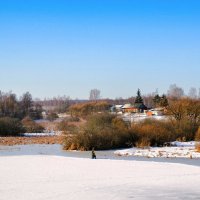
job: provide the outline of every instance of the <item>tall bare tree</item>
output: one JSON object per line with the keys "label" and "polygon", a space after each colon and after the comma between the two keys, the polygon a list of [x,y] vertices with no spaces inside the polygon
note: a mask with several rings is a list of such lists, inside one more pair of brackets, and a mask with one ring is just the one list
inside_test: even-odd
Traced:
{"label": "tall bare tree", "polygon": [[198,97],[200,100],[200,89],[199,87]]}
{"label": "tall bare tree", "polygon": [[25,92],[27,93],[24,93],[20,99],[20,102],[23,115],[25,116],[30,114],[33,104],[32,96],[29,92]]}
{"label": "tall bare tree", "polygon": [[17,113],[19,109],[16,95],[15,94],[11,92],[7,93],[4,93],[0,91],[0,116],[5,117],[3,116],[16,117],[17,115]]}
{"label": "tall bare tree", "polygon": [[100,90],[98,89],[92,89],[90,92],[89,100],[96,100],[100,99]]}
{"label": "tall bare tree", "polygon": [[188,97],[194,99],[196,99],[198,97],[197,93],[197,89],[193,87],[191,87],[188,93]]}
{"label": "tall bare tree", "polygon": [[175,99],[179,99],[184,96],[184,90],[180,87],[179,87],[175,84],[171,84],[173,85],[170,85],[168,92],[168,96]]}

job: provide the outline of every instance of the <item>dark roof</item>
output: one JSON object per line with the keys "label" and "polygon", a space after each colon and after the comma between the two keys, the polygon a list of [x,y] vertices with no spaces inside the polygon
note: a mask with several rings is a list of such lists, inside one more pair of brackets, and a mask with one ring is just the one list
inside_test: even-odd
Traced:
{"label": "dark roof", "polygon": [[142,103],[139,107],[139,109],[146,110],[148,108],[143,104]]}

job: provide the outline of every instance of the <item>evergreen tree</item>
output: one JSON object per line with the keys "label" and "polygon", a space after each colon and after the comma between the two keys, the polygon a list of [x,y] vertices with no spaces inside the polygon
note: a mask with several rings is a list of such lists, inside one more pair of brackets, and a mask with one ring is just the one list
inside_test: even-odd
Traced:
{"label": "evergreen tree", "polygon": [[160,105],[161,97],[157,94],[156,94],[153,99],[154,105],[156,107]]}
{"label": "evergreen tree", "polygon": [[167,99],[166,95],[163,94],[160,100],[160,105],[161,107],[165,107],[169,105],[168,103],[168,99]]}
{"label": "evergreen tree", "polygon": [[140,89],[138,89],[136,99],[135,100],[135,104],[143,104],[143,97],[142,99]]}
{"label": "evergreen tree", "polygon": [[158,107],[164,107],[168,106],[168,100],[166,96],[166,95],[163,94],[161,97],[157,94],[158,95],[155,95],[153,99],[154,105],[156,107],[160,106]]}

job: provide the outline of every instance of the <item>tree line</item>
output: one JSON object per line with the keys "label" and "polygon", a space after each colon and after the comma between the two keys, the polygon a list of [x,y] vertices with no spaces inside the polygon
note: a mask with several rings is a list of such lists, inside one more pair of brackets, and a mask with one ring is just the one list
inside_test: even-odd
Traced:
{"label": "tree line", "polygon": [[42,106],[39,104],[34,102],[32,98],[32,95],[28,92],[24,93],[21,97],[17,98],[16,94],[9,92],[5,93],[0,91],[0,135],[3,136],[13,136],[18,135],[21,133],[32,131],[43,131],[42,127],[38,126],[33,120],[42,118]]}
{"label": "tree line", "polygon": [[32,98],[32,95],[28,92],[24,93],[18,100],[17,95],[11,92],[5,93],[0,91],[0,117],[8,117],[22,119],[27,116],[31,117],[33,119],[38,119],[42,117],[41,115],[42,111],[42,106],[39,104],[34,102]]}
{"label": "tree line", "polygon": [[[159,96],[157,88],[156,91],[148,94],[142,95],[143,101],[143,102],[148,108],[152,108],[158,106],[162,106],[164,103],[164,107],[167,103],[166,98],[170,100],[177,100],[181,98],[186,97],[193,99],[200,99],[200,88],[191,87],[188,92],[188,93],[185,92],[183,88],[175,84],[171,84],[168,89],[166,93],[161,95],[159,101],[158,105],[154,98]],[[100,93],[101,95],[101,91],[98,89],[93,89],[90,91],[89,98],[90,102],[91,100],[95,101],[102,100],[109,102],[108,103],[113,105],[114,104],[122,105],[128,102],[132,104],[136,101],[136,97],[134,96],[132,96],[128,98],[124,98],[120,97],[113,99],[109,99],[101,98]]]}

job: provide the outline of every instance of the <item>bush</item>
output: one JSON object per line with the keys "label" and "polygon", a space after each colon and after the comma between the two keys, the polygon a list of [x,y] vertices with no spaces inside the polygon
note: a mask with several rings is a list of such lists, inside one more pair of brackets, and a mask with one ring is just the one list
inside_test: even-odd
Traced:
{"label": "bush", "polygon": [[196,147],[197,152],[200,152],[200,127],[199,127],[195,135]]}
{"label": "bush", "polygon": [[171,101],[169,106],[167,107],[168,113],[169,115],[173,116],[173,118],[175,121],[176,122],[174,127],[176,132],[179,136],[179,138],[181,138],[185,137],[186,140],[194,140],[195,134],[197,130],[200,125],[200,100],[195,99],[183,98],[182,99]]}
{"label": "bush", "polygon": [[108,114],[96,114],[98,115],[94,115],[90,116],[87,122],[83,128],[75,135],[71,137],[66,139],[64,147],[64,149],[72,149],[87,150],[91,150],[93,147],[97,150],[103,150],[116,148],[127,147],[130,142],[128,142],[130,138],[127,127],[124,121],[121,120],[112,115]]}
{"label": "bush", "polygon": [[72,122],[79,122],[80,120],[80,118],[73,116],[69,118],[68,117],[67,121]]}
{"label": "bush", "polygon": [[70,125],[67,118],[66,120],[64,120],[60,122],[57,124],[56,129],[59,131],[63,131],[64,134],[72,134],[73,132],[73,134],[77,131],[77,127],[75,125],[71,124]]}
{"label": "bush", "polygon": [[[95,149],[102,150],[107,149],[122,148],[136,146],[141,148],[151,146],[162,146],[166,143],[169,143],[178,139],[182,141],[194,140],[195,135],[196,127],[186,121],[179,121],[172,119],[167,121],[149,120],[150,119],[137,123],[133,123],[130,127],[122,120],[113,115],[107,114],[99,114],[90,116],[85,126],[80,130],[76,130],[76,134],[70,138],[66,139],[64,149],[73,149],[90,150],[94,147]],[[200,139],[200,133],[197,133],[195,137]]]}
{"label": "bush", "polygon": [[132,125],[131,130],[131,134],[135,135],[136,140],[135,142],[135,146],[139,147],[154,146],[164,146],[162,145],[166,142],[174,141],[176,139],[176,135],[173,132],[173,127],[171,123],[167,122],[160,121],[154,120],[145,120],[145,121],[135,124]]}
{"label": "bush", "polygon": [[185,120],[180,121],[182,122],[177,122],[177,120],[174,124],[174,131],[177,136],[178,139],[182,141],[187,141],[194,140],[195,138],[195,134],[197,131],[198,127],[196,126],[195,126],[189,122],[185,118]]}
{"label": "bush", "polygon": [[96,101],[98,102],[94,101],[96,102],[91,102],[81,103],[75,104],[71,106],[70,107],[69,109],[72,116],[79,116],[84,118],[90,116],[92,114],[94,114],[100,112],[106,112],[108,111],[110,107],[109,103],[108,103],[105,101]]}
{"label": "bush", "polygon": [[24,132],[24,131],[23,127],[21,123],[18,119],[6,117],[2,118],[0,118],[0,135],[3,136],[16,136],[21,135],[19,134]]}
{"label": "bush", "polygon": [[197,131],[195,136],[195,140],[200,142],[200,126]]}
{"label": "bush", "polygon": [[44,127],[42,127],[42,126],[38,124],[29,117],[27,117],[23,119],[22,122],[24,128],[27,133],[40,133],[44,131]]}
{"label": "bush", "polygon": [[163,144],[169,142],[177,140],[181,141],[185,141],[194,140],[196,128],[186,121],[178,122],[175,120],[167,121],[149,120],[149,119],[142,122],[134,124],[132,124],[131,131],[130,131],[133,136],[134,136],[135,146],[144,147],[148,145],[149,143],[149,146],[163,146]]}
{"label": "bush", "polygon": [[56,125],[56,129],[59,131],[67,131],[68,124],[68,120],[64,120],[60,122]]}
{"label": "bush", "polygon": [[137,142],[136,143],[136,147],[140,148],[144,148],[149,147],[151,143],[150,144],[150,139],[147,137],[143,137]]}
{"label": "bush", "polygon": [[47,118],[49,121],[53,121],[58,118],[58,115],[56,113],[52,112],[53,113],[48,114]]}

